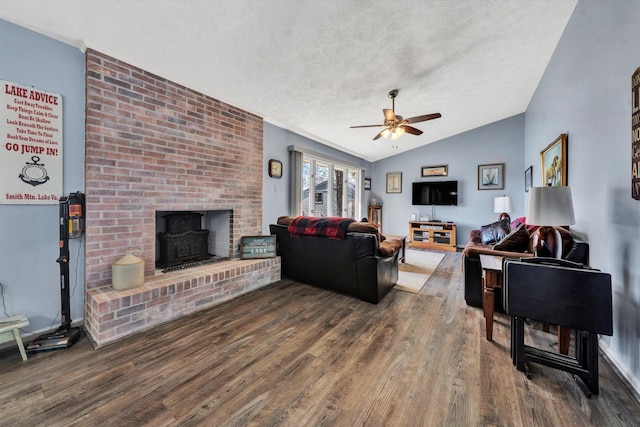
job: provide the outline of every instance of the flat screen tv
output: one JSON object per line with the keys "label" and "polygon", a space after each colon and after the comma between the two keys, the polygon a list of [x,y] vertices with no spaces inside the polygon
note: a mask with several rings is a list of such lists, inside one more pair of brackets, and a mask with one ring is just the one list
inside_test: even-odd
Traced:
{"label": "flat screen tv", "polygon": [[414,182],[412,190],[412,205],[458,205],[458,181],[440,181],[438,182]]}

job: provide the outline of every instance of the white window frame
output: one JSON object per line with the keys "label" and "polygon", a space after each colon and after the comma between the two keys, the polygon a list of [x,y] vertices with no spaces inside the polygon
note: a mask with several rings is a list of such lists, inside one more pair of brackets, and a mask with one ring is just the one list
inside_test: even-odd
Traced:
{"label": "white window frame", "polygon": [[[290,151],[297,151],[303,154],[300,164],[300,172],[292,174],[291,192],[300,191],[299,198],[292,198],[292,215],[298,215],[302,212],[309,212],[309,215],[316,215],[315,204],[316,183],[315,182],[316,164],[320,163],[329,167],[328,173],[327,192],[325,200],[327,215],[332,215],[333,209],[335,169],[343,170],[343,174],[344,178],[342,183],[343,189],[342,211],[339,216],[346,217],[349,213],[348,208],[349,174],[354,173],[356,177],[356,186],[354,196],[354,201],[356,205],[354,211],[354,219],[362,218],[363,212],[362,208],[363,204],[362,197],[364,189],[364,170],[359,166],[325,156],[305,150],[301,150],[294,146],[289,146]],[[310,178],[308,191],[307,206],[303,206],[304,200],[303,196],[302,181],[303,170],[305,162],[309,163]],[[301,182],[292,182],[298,178]],[[296,207],[293,203],[300,203]],[[298,202],[293,202],[293,200],[298,200]]]}

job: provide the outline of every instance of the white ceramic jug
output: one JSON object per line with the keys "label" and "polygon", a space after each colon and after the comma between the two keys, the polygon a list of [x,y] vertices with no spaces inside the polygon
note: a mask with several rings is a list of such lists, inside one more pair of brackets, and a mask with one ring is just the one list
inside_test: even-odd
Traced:
{"label": "white ceramic jug", "polygon": [[125,290],[140,286],[144,283],[144,260],[138,257],[142,252],[138,250],[134,251],[127,251],[125,255],[112,264],[112,287],[116,290]]}

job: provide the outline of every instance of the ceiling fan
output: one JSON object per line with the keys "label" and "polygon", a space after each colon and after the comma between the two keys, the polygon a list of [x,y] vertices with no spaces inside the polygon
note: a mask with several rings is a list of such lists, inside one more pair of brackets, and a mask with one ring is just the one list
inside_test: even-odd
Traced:
{"label": "ceiling fan", "polygon": [[398,94],[399,90],[395,89],[389,92],[388,96],[392,101],[392,109],[383,109],[385,119],[383,124],[377,125],[370,125],[352,126],[349,128],[381,127],[385,127],[372,140],[376,140],[382,137],[387,138],[390,134],[392,140],[396,140],[405,133],[419,135],[423,133],[422,131],[409,125],[410,124],[416,123],[439,118],[441,117],[441,113],[436,113],[413,117],[404,120],[403,117],[395,114],[395,98]]}

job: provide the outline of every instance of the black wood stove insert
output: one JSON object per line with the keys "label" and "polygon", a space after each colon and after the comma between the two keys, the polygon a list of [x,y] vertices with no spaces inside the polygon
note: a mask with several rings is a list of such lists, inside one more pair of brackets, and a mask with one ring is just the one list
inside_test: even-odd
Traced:
{"label": "black wood stove insert", "polygon": [[211,261],[216,259],[215,255],[208,254],[208,246],[209,230],[202,229],[202,214],[191,212],[180,212],[164,215],[165,223],[165,232],[158,233],[159,245],[159,258],[155,265],[160,268],[170,268],[178,266],[185,265],[185,268],[203,261]]}

